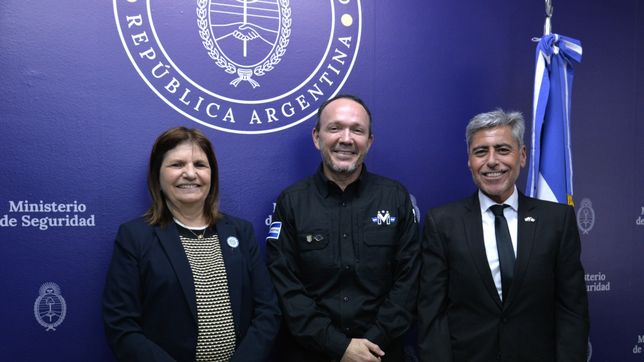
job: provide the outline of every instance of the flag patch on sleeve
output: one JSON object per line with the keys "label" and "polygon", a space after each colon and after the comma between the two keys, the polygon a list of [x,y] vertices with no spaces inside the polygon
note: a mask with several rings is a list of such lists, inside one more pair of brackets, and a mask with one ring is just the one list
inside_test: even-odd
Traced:
{"label": "flag patch on sleeve", "polygon": [[276,221],[271,224],[269,230],[267,237],[267,239],[278,239],[281,231],[282,223],[283,222]]}

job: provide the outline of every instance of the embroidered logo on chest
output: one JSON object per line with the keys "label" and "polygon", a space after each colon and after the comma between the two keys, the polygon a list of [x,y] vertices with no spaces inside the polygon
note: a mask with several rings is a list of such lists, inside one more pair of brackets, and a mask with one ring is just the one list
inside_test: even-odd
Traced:
{"label": "embroidered logo on chest", "polygon": [[371,218],[372,222],[378,225],[389,225],[396,222],[397,218],[396,216],[392,216],[388,210],[379,210],[376,216]]}

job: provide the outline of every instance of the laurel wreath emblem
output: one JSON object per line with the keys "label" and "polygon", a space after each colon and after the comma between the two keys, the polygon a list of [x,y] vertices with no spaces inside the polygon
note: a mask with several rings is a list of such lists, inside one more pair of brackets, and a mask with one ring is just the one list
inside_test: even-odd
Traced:
{"label": "laurel wreath emblem", "polygon": [[[221,68],[230,74],[234,74],[238,73],[238,67],[227,59],[216,47],[209,30],[207,17],[209,0],[197,0],[197,24],[199,28],[199,34],[202,40],[202,43],[208,52],[209,57]],[[286,51],[291,33],[292,18],[291,17],[291,10],[289,6],[289,0],[279,0],[281,11],[281,21],[282,25],[276,48],[272,53],[269,58],[261,64],[256,66],[252,70],[254,75],[261,76],[274,69],[274,66],[278,64]]]}

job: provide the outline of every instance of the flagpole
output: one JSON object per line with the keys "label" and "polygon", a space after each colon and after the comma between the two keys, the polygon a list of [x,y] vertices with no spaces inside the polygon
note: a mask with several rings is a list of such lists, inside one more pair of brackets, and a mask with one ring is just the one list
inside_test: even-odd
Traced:
{"label": "flagpole", "polygon": [[546,17],[544,25],[544,36],[552,34],[551,33],[551,28],[552,30],[551,23],[551,18],[553,14],[553,7],[552,0],[545,0],[545,9]]}

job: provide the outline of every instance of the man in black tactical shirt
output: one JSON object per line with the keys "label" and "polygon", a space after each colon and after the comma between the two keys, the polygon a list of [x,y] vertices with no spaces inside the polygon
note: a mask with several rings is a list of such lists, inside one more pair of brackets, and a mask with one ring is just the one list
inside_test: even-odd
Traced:
{"label": "man in black tactical shirt", "polygon": [[280,194],[267,240],[268,265],[280,300],[286,327],[286,341],[281,347],[280,361],[403,361],[402,336],[411,325],[417,290],[417,278],[419,271],[419,236],[417,218],[407,190],[398,182],[367,172],[363,161],[373,141],[370,112],[361,99],[348,95],[339,95],[325,102],[318,111],[318,120],[312,132],[313,142],[322,155],[322,163],[317,173],[289,187]]}

